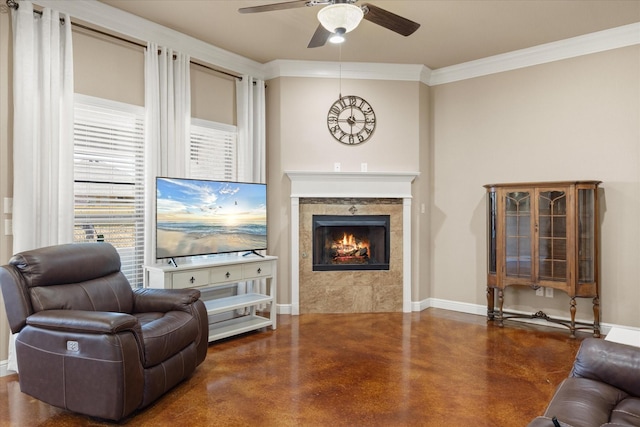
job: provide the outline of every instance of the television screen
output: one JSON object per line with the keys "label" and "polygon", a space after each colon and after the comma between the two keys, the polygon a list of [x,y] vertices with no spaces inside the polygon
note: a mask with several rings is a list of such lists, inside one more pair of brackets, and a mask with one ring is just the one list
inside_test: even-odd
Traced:
{"label": "television screen", "polygon": [[266,197],[266,184],[160,177],[156,178],[156,258],[169,258],[232,252],[248,252],[267,249]]}

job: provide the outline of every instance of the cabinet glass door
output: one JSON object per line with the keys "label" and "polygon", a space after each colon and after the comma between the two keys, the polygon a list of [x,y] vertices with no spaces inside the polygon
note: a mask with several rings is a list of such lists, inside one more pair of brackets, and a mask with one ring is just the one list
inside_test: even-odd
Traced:
{"label": "cabinet glass door", "polygon": [[538,280],[559,281],[563,282],[567,280],[567,196],[565,191],[541,191],[538,195]]}
{"label": "cabinet glass door", "polygon": [[595,194],[595,190],[587,189],[580,189],[578,192],[578,283],[590,283],[595,281]]}
{"label": "cabinet glass door", "polygon": [[531,193],[528,191],[517,191],[505,193],[505,213],[506,217],[505,238],[505,250],[506,254],[505,267],[505,273],[507,277],[530,278],[532,270],[531,247]]}
{"label": "cabinet glass door", "polygon": [[496,244],[497,238],[497,227],[496,194],[494,190],[488,193],[488,234],[487,238],[488,240],[488,270],[489,274],[496,274],[497,268],[497,248]]}

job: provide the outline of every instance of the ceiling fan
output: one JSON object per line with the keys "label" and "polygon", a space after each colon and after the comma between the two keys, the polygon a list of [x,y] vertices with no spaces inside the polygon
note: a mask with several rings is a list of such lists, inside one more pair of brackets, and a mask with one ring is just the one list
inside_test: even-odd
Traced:
{"label": "ceiling fan", "polygon": [[254,13],[288,9],[309,6],[325,5],[318,13],[319,24],[307,47],[312,48],[323,46],[328,41],[339,43],[344,41],[344,35],[357,27],[363,18],[367,20],[404,36],[409,36],[419,28],[420,24],[368,3],[364,3],[361,7],[354,4],[359,0],[296,0],[284,2],[243,8],[237,10],[241,13]]}

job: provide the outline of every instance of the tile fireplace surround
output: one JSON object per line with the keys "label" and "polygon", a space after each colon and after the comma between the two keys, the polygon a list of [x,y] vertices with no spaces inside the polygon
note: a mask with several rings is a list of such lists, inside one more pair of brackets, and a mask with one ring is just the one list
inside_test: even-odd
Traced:
{"label": "tile fireplace surround", "polygon": [[[291,182],[291,313],[298,316],[301,312],[332,312],[411,311],[411,185],[418,172],[312,172],[290,171],[286,173]],[[356,296],[355,291],[339,285],[340,281],[330,275],[338,272],[312,272],[308,241],[301,242],[301,234],[305,240],[310,236],[310,217],[320,209],[327,213],[346,212],[354,205],[357,209],[357,214],[391,214],[391,241],[392,251],[391,270],[387,272],[365,272],[351,271],[343,272],[342,282],[353,282],[363,290],[362,295]],[[332,285],[323,289],[303,289],[307,284],[314,286],[323,281],[329,281]],[[369,308],[366,299],[373,301]],[[340,300],[331,301],[333,295]],[[304,280],[302,293],[300,284]],[[368,287],[367,281],[373,282]],[[313,300],[313,308],[309,305]]]}

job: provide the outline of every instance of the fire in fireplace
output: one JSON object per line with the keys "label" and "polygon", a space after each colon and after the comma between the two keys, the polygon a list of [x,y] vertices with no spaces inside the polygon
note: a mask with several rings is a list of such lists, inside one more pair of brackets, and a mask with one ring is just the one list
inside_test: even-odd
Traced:
{"label": "fire in fireplace", "polygon": [[390,224],[390,215],[313,215],[313,271],[350,270],[389,270]]}

